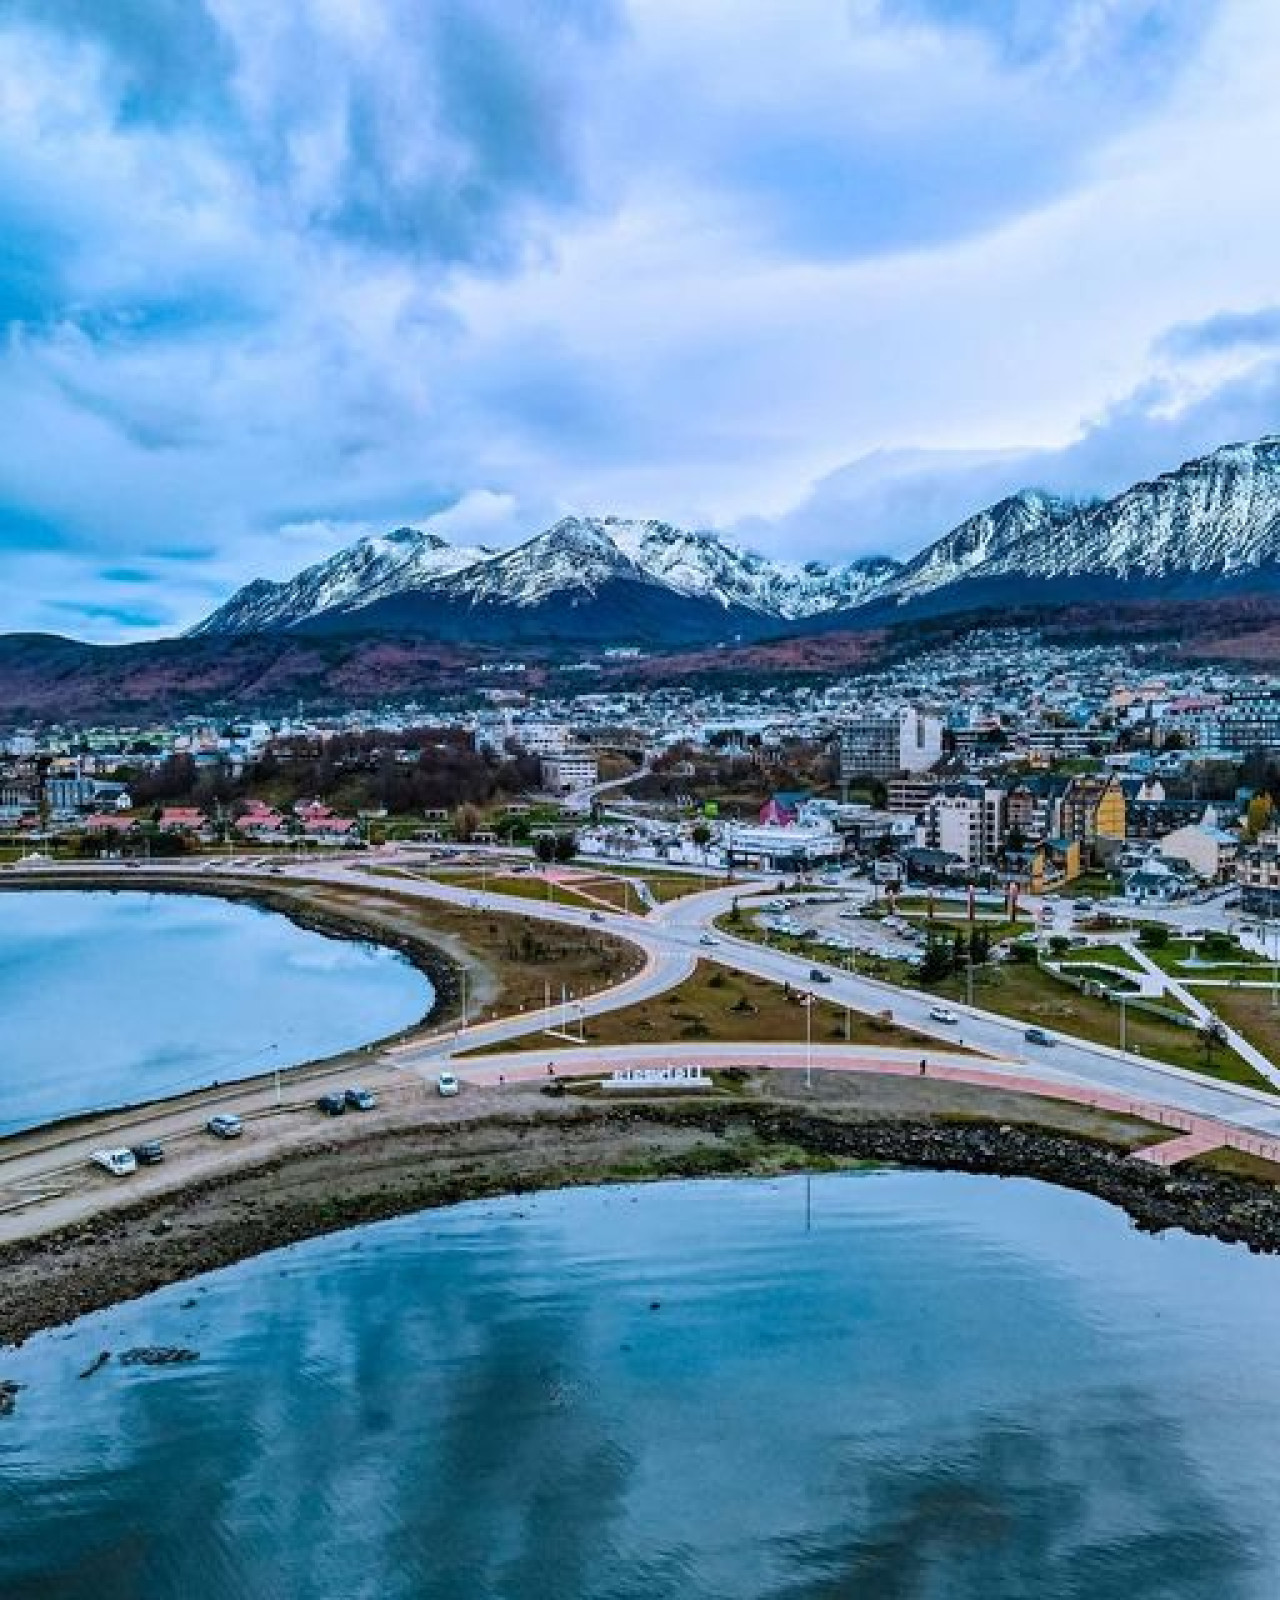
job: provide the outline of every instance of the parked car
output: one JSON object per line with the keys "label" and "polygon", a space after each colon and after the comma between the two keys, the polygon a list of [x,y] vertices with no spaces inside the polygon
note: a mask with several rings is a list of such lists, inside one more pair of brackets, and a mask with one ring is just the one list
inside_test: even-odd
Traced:
{"label": "parked car", "polygon": [[347,1106],[352,1109],[360,1111],[368,1111],[376,1108],[378,1101],[374,1093],[362,1087],[357,1086],[346,1089],[344,1098]]}
{"label": "parked car", "polygon": [[153,1165],[163,1163],[165,1156],[164,1147],[159,1141],[150,1140],[133,1147],[131,1152],[139,1165]]}
{"label": "parked car", "polygon": [[829,974],[819,967],[814,967],[810,969],[810,981],[817,983],[829,983],[831,979]]}
{"label": "parked car", "polygon": [[950,1026],[958,1025],[959,1017],[954,1011],[942,1006],[932,1006],[929,1012],[929,1017],[939,1023]]}
{"label": "parked car", "polygon": [[437,1087],[439,1095],[447,1097],[459,1095],[460,1089],[459,1081],[454,1073],[446,1070],[439,1073],[437,1079]]}
{"label": "parked car", "polygon": [[316,1107],[328,1116],[337,1116],[345,1113],[347,1103],[345,1096],[342,1092],[325,1093],[316,1100]]}
{"label": "parked car", "polygon": [[137,1170],[137,1161],[133,1151],[127,1148],[99,1149],[91,1153],[90,1160],[92,1164],[117,1177],[128,1176]]}
{"label": "parked car", "polygon": [[243,1132],[243,1124],[240,1117],[233,1113],[214,1114],[206,1123],[206,1130],[215,1137],[222,1139],[232,1139],[240,1137]]}
{"label": "parked car", "polygon": [[1042,1047],[1052,1047],[1056,1046],[1056,1040],[1044,1030],[1038,1027],[1029,1027],[1024,1034],[1025,1041]]}

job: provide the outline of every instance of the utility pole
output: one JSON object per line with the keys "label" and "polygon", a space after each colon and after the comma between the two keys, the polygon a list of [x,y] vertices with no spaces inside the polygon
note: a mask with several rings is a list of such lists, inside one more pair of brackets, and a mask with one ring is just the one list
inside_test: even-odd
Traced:
{"label": "utility pole", "polygon": [[814,1000],[813,993],[808,993],[804,998],[803,1002],[806,1018],[806,1089],[812,1091],[812,1011]]}

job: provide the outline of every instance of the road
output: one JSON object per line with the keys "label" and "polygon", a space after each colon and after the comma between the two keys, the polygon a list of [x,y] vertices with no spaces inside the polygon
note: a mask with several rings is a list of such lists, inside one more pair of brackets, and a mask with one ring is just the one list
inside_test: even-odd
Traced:
{"label": "road", "polygon": [[[368,869],[402,859],[393,852],[299,864],[282,875],[265,864],[186,868],[166,862],[118,873],[122,886],[145,888],[148,877],[185,878],[207,890],[220,875],[242,882],[351,884],[363,890],[392,882],[396,894],[465,907],[538,917],[585,932],[609,932],[634,942],[644,954],[642,970],[613,988],[574,1002],[566,1016],[559,1004],[385,1048],[360,1064],[310,1072],[302,1095],[289,1084],[293,1112],[309,1110],[316,1094],[362,1077],[384,1092],[419,1093],[446,1064],[479,1083],[529,1065],[529,1050],[465,1059],[467,1054],[656,996],[686,980],[700,959],[820,995],[824,1000],[865,1013],[892,1012],[894,1021],[937,1040],[929,1060],[943,1063],[953,1045],[984,1052],[983,1069],[1082,1092],[1109,1093],[1186,1116],[1215,1119],[1244,1134],[1270,1139],[1280,1135],[1280,1098],[1097,1045],[1061,1038],[1055,1049],[1028,1046],[1022,1023],[952,1002],[958,1021],[953,1027],[930,1017],[931,997],[823,964],[830,981],[816,986],[810,978],[812,962],[712,929],[736,899],[767,898],[773,887],[759,883],[720,887],[665,903],[646,915],[600,912],[413,877],[378,879]],[[52,1129],[0,1141],[0,1238],[20,1227],[25,1195],[68,1188],[100,1206],[123,1191],[112,1180],[83,1174],[89,1147],[104,1140],[105,1130],[98,1118],[91,1127]],[[149,1136],[189,1142],[195,1176],[246,1157],[235,1145],[221,1147],[198,1132],[213,1109],[233,1109],[264,1118],[276,1113],[273,1091],[263,1083],[203,1091],[196,1105],[142,1107],[114,1118],[110,1143],[136,1143]],[[805,1043],[800,1033],[794,1045],[632,1045],[607,1052],[612,1065],[651,1063],[657,1060],[756,1061],[764,1067],[835,1064],[841,1047]],[[602,1054],[542,1031],[535,1060],[564,1071]],[[853,1050],[864,1066],[878,1060],[901,1067],[914,1052]]]}

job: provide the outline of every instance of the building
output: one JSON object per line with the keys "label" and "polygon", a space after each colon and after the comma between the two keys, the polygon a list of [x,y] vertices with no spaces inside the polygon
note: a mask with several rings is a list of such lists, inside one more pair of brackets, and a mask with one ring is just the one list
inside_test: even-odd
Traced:
{"label": "building", "polygon": [[1206,754],[1223,754],[1256,750],[1280,751],[1280,691],[1231,694],[1224,703],[1203,713],[1195,720],[1195,738],[1200,750]]}
{"label": "building", "polygon": [[510,729],[510,737],[527,753],[544,757],[561,756],[568,751],[571,741],[571,729],[567,723],[531,720],[518,723]]}
{"label": "building", "polygon": [[787,826],[726,824],[723,839],[726,856],[735,866],[756,867],[766,871],[804,871],[815,866],[840,860],[844,847],[844,836],[829,828],[794,824]]}
{"label": "building", "polygon": [[1280,831],[1272,830],[1260,835],[1255,843],[1240,850],[1236,865],[1236,878],[1241,890],[1241,909],[1248,914],[1269,918],[1280,916]]}
{"label": "building", "polygon": [[1184,862],[1203,880],[1216,882],[1233,874],[1239,849],[1239,836],[1220,827],[1213,807],[1208,807],[1199,823],[1174,830],[1159,841],[1159,853],[1167,860]]}
{"label": "building", "polygon": [[1085,861],[1092,865],[1101,854],[1103,841],[1123,841],[1125,837],[1125,797],[1119,781],[1113,774],[1087,774],[1071,778],[1058,804],[1059,823],[1057,831],[1062,837],[1079,843]]}
{"label": "building", "polygon": [[887,779],[906,773],[928,772],[941,760],[943,725],[941,719],[914,706],[908,706],[887,714],[865,716],[845,723],[840,730],[839,750],[841,780],[846,783],[865,777]]}
{"label": "building", "polygon": [[1005,791],[997,787],[973,783],[934,793],[921,816],[922,843],[928,848],[954,854],[969,868],[993,864],[1002,851],[1005,829]]}
{"label": "building", "polygon": [[542,758],[540,765],[542,786],[548,793],[565,794],[594,787],[598,781],[598,761],[596,756],[589,752],[576,750]]}
{"label": "building", "polygon": [[930,777],[894,777],[887,783],[887,809],[892,812],[915,817],[920,815],[938,789],[938,782]]}

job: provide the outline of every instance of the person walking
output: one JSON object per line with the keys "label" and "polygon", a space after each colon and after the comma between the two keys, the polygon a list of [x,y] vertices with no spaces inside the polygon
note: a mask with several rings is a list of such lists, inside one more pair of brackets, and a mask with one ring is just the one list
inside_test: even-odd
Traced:
{"label": "person walking", "polygon": [[921,1058],[919,1064],[919,1075],[925,1076],[927,1071],[927,1062],[926,1058]]}

